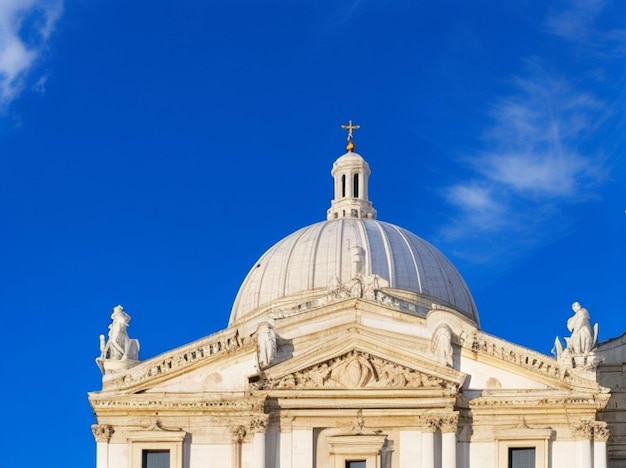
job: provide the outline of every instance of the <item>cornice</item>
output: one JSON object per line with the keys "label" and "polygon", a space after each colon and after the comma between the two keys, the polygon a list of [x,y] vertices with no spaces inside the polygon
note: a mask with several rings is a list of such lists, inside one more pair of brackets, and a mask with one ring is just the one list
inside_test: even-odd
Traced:
{"label": "cornice", "polygon": [[576,370],[559,365],[558,361],[550,357],[487,334],[482,331],[478,331],[467,335],[463,334],[459,337],[459,341],[462,346],[462,350],[472,356],[479,358],[483,357],[492,362],[499,362],[507,366],[521,369],[528,375],[532,375],[551,385],[570,390],[574,389],[595,393],[608,393],[609,389],[601,386],[593,379],[585,376]]}
{"label": "cornice", "polygon": [[90,393],[90,402],[95,413],[100,414],[106,412],[112,412],[134,410],[188,411],[208,413],[230,413],[234,412],[255,413],[263,410],[266,398],[242,395],[237,398],[230,394],[229,399],[217,396],[211,398],[203,394],[181,396],[177,394],[164,395],[160,394],[147,394],[112,396],[95,396]]}
{"label": "cornice", "polygon": [[230,328],[184,346],[172,350],[143,362],[131,368],[112,375],[108,375],[103,378],[103,391],[137,391],[144,387],[149,386],[196,368],[216,358],[234,354],[245,348],[254,348],[254,343],[247,337],[240,337],[237,329]]}

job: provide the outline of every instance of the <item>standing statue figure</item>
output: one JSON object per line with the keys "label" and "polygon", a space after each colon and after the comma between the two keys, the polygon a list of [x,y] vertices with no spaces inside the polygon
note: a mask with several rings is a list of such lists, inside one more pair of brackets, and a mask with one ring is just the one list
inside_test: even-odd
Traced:
{"label": "standing statue figure", "polygon": [[269,366],[275,358],[277,347],[276,333],[275,330],[271,324],[267,322],[262,322],[257,329],[257,348],[258,362],[261,369]]}
{"label": "standing statue figure", "polygon": [[453,366],[452,332],[449,326],[444,323],[437,328],[433,334],[431,342],[431,351],[434,355],[437,361],[441,364],[451,367]]}
{"label": "standing statue figure", "polygon": [[104,335],[100,335],[100,342],[101,360],[139,360],[139,341],[136,339],[130,339],[127,332],[127,330],[131,317],[124,311],[123,306],[119,305],[114,308],[111,316],[112,322],[109,326],[108,339],[105,341]]}
{"label": "standing statue figure", "polygon": [[590,323],[590,317],[587,309],[581,306],[579,302],[574,302],[572,308],[575,313],[567,322],[567,327],[572,334],[568,340],[566,337],[567,349],[573,354],[585,354],[589,353],[596,343],[597,337],[597,323],[594,327],[593,332]]}

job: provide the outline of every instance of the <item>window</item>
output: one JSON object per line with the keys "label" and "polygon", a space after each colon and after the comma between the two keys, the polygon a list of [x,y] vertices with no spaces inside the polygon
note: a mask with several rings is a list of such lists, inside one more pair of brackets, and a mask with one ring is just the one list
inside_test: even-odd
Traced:
{"label": "window", "polygon": [[183,468],[183,445],[185,444],[186,434],[184,431],[138,431],[127,434],[127,436],[130,447],[130,463],[127,468]]}
{"label": "window", "polygon": [[509,468],[535,468],[535,447],[519,447],[513,448],[512,446],[509,450],[509,460],[508,464]]}
{"label": "window", "polygon": [[142,450],[142,468],[170,468],[170,450]]}
{"label": "window", "polygon": [[366,468],[366,461],[364,460],[361,460],[357,461],[346,461],[346,468]]}
{"label": "window", "polygon": [[499,431],[495,434],[496,446],[496,468],[548,468],[550,456],[550,446],[549,442],[554,432],[550,429],[537,429],[526,427],[516,427],[518,428],[507,429]]}
{"label": "window", "polygon": [[346,176],[344,175],[342,175],[341,180],[341,191],[342,195],[340,196],[345,197],[346,195]]}
{"label": "window", "polygon": [[354,190],[353,191],[353,196],[354,198],[358,198],[359,196],[359,174],[354,174],[353,181],[354,179],[353,186]]}

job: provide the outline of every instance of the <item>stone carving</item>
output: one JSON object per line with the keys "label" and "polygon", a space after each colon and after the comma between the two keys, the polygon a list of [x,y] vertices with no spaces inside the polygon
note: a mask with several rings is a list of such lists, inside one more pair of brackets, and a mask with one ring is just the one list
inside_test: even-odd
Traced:
{"label": "stone carving", "polygon": [[555,340],[553,351],[559,362],[566,367],[581,368],[589,370],[595,368],[599,362],[592,351],[597,341],[598,333],[598,323],[591,327],[589,312],[577,302],[573,302],[572,308],[574,315],[567,320],[567,328],[571,333],[571,337],[565,337],[566,346],[564,350],[558,337]]}
{"label": "stone carving", "polygon": [[458,414],[454,414],[450,415],[446,415],[441,418],[439,426],[442,433],[456,433],[458,428],[458,421],[459,419]]}
{"label": "stone carving", "polygon": [[453,363],[452,335],[452,331],[448,325],[442,324],[437,328],[433,334],[431,344],[431,351],[434,355],[436,360],[440,363],[447,366],[452,367]]}
{"label": "stone carving", "polygon": [[109,361],[137,361],[139,358],[139,340],[129,338],[127,330],[131,318],[124,310],[120,304],[114,308],[111,316],[112,322],[109,326],[108,339],[107,341],[104,335],[100,335],[100,346],[101,356],[96,361],[102,372],[106,373],[104,362]]}
{"label": "stone carving", "polygon": [[573,424],[571,427],[572,432],[577,439],[586,439],[606,442],[610,435],[607,423],[603,421],[582,420]]}
{"label": "stone carving", "polygon": [[354,350],[341,356],[332,359],[328,361],[276,379],[265,379],[253,385],[263,388],[404,388],[456,388],[455,384],[434,376],[428,375],[358,350]]}
{"label": "stone carving", "polygon": [[594,421],[586,420],[582,420],[572,424],[571,428],[572,432],[576,439],[592,439],[594,430]]}
{"label": "stone carving", "polygon": [[594,425],[594,440],[602,442],[606,442],[610,436],[610,431],[609,431],[607,423],[603,421],[597,421]]}
{"label": "stone carving", "polygon": [[277,347],[276,333],[275,330],[271,324],[267,322],[263,322],[259,326],[256,332],[257,338],[257,356],[260,369],[261,368],[266,368],[272,363],[276,355]]}
{"label": "stone carving", "polygon": [[93,424],[91,427],[94,437],[97,443],[102,443],[100,442],[108,443],[112,436],[115,431],[112,425],[104,424]]}
{"label": "stone carving", "polygon": [[327,302],[332,302],[345,299],[352,297],[357,298],[362,298],[373,301],[378,301],[384,295],[380,289],[388,286],[388,281],[377,275],[368,275],[364,276],[359,273],[348,282],[342,285],[338,278],[334,277],[330,279],[327,288]]}
{"label": "stone carving", "polygon": [[350,432],[356,434],[362,434],[364,430],[365,426],[365,423],[362,412],[362,409],[359,409],[355,418],[352,423],[351,427]]}
{"label": "stone carving", "polygon": [[268,415],[264,415],[255,417],[250,420],[249,427],[252,433],[264,433],[267,427],[268,423]]}
{"label": "stone carving", "polygon": [[420,427],[423,432],[434,432],[438,429],[440,429],[442,433],[449,433],[457,431],[458,423],[458,413],[452,413],[451,414],[435,415],[426,415],[420,422]]}
{"label": "stone carving", "polygon": [[436,417],[426,417],[422,422],[421,426],[421,430],[424,432],[430,433],[434,433],[437,429],[439,427],[440,419]]}
{"label": "stone carving", "polygon": [[230,431],[231,437],[233,442],[237,443],[241,443],[245,438],[247,431],[246,432],[246,427],[242,425],[231,426]]}

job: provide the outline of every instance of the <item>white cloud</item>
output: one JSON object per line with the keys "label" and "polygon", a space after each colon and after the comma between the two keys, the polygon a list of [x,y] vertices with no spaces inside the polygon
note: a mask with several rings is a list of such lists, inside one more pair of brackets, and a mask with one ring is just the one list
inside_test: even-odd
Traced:
{"label": "white cloud", "polygon": [[549,17],[547,23],[547,28],[550,33],[561,37],[564,39],[574,41],[585,40],[593,31],[593,21],[600,11],[606,6],[606,0],[571,0],[568,8],[554,12]]}
{"label": "white cloud", "polygon": [[[539,245],[558,237],[572,225],[567,215],[568,208],[584,200],[595,197],[598,188],[607,178],[606,158],[598,135],[614,113],[624,112],[614,103],[598,98],[596,93],[609,86],[608,68],[602,65],[611,62],[626,36],[622,30],[599,31],[594,20],[603,12],[607,2],[599,0],[573,0],[561,11],[552,13],[547,23],[549,32],[562,40],[562,48],[576,51],[577,73],[566,79],[555,67],[558,62],[534,57],[525,61],[525,72],[511,80],[512,88],[508,94],[496,100],[487,111],[492,123],[484,131],[483,150],[463,157],[475,174],[443,190],[444,199],[454,208],[455,216],[440,230],[444,237],[458,246],[462,240],[464,252],[455,252],[458,256],[475,263],[497,260],[513,261]],[[472,252],[488,252],[488,258]]]}
{"label": "white cloud", "polygon": [[23,90],[28,72],[32,69],[44,49],[58,19],[62,12],[62,0],[1,0],[0,5],[0,111],[5,109]]}

